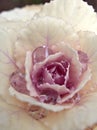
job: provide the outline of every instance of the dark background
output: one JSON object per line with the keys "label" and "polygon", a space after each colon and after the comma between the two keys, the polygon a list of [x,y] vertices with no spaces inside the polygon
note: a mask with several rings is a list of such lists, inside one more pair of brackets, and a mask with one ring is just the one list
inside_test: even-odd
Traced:
{"label": "dark background", "polygon": [[[21,7],[27,5],[34,4],[38,4],[48,2],[51,0],[0,0],[0,12],[4,11],[2,10],[7,10],[11,9],[15,7]],[[89,2],[87,3],[92,5],[93,5],[93,6],[96,12],[97,10],[97,0],[83,0],[85,1]]]}

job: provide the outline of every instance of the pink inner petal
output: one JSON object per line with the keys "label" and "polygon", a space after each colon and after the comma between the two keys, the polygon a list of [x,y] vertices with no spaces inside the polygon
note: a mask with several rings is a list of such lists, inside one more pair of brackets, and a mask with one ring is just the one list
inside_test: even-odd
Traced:
{"label": "pink inner petal", "polygon": [[32,54],[32,58],[33,64],[38,63],[36,62],[41,62],[42,61],[46,59],[44,58],[46,58],[51,54],[53,53],[51,49],[50,49],[46,46],[42,46],[38,47],[34,50]]}
{"label": "pink inner petal", "polygon": [[87,68],[87,64],[88,66],[89,59],[88,55],[84,52],[80,50],[78,50],[79,59],[82,64],[82,69],[83,73]]}
{"label": "pink inner petal", "polygon": [[80,50],[78,50],[79,59],[81,63],[88,63],[89,59],[88,55],[84,52],[83,52]]}
{"label": "pink inner petal", "polygon": [[[42,98],[43,102],[48,103],[52,102],[54,104],[55,104],[58,97],[58,93],[54,90],[53,89],[49,89],[49,88],[44,89],[41,91],[41,95],[47,95],[44,97],[44,99]],[[41,98],[41,96],[40,97]],[[42,97],[43,97],[43,96]]]}
{"label": "pink inner petal", "polygon": [[44,76],[43,74],[44,79],[44,83],[48,82],[50,84],[54,84],[54,81],[51,75],[46,68],[45,70],[44,68]]}
{"label": "pink inner petal", "polygon": [[[61,63],[55,61],[55,62],[52,63],[47,66],[47,68],[49,72],[52,76],[52,77],[54,80],[55,84],[63,85],[65,81],[66,69]],[[64,62],[65,62],[65,61],[64,60]]]}
{"label": "pink inner petal", "polygon": [[26,88],[26,82],[23,74],[19,72],[13,72],[11,76],[10,77],[10,83],[11,85],[16,91],[27,94],[29,93],[27,89]]}

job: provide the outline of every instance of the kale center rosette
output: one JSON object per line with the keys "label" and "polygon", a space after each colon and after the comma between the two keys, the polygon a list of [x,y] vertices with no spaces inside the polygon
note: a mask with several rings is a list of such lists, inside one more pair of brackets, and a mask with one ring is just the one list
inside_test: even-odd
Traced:
{"label": "kale center rosette", "polygon": [[[33,67],[31,73],[30,71],[31,82],[32,80],[32,85],[34,88],[37,94],[40,101],[43,102],[48,103],[52,103],[54,104],[59,103],[64,104],[64,102],[68,101],[69,98],[71,98],[70,95],[74,96],[77,92],[76,91],[79,87],[81,85],[79,85],[81,81],[81,77],[85,71],[87,71],[88,56],[83,52],[80,51],[76,52],[75,58],[77,63],[77,64],[73,62],[76,62],[72,60],[71,57],[66,56],[65,51],[64,52],[64,53],[59,52],[55,53],[47,47],[37,47],[32,54],[33,63]],[[70,53],[74,51],[70,48],[66,46],[65,50],[66,49],[70,51]],[[32,95],[33,97],[33,93],[32,91]],[[79,65],[79,69],[78,67]],[[80,59],[77,59],[78,58]]]}
{"label": "kale center rosette", "polygon": [[[47,18],[41,19],[40,17],[39,21],[43,20],[40,23],[38,31],[35,24],[30,24],[33,29],[33,31],[31,32],[40,31],[41,29],[41,24],[45,23],[45,29],[43,31],[47,41],[41,43],[41,40],[37,42],[38,44],[31,44],[30,42],[34,41],[36,43],[35,40],[36,40],[34,36],[33,35],[32,40],[25,44],[23,39],[23,45],[20,39],[20,38],[24,36],[20,36],[19,40],[16,44],[15,56],[17,69],[11,74],[10,79],[11,88],[9,89],[11,94],[15,95],[18,99],[36,106],[42,107],[46,109],[54,111],[58,111],[72,107],[77,102],[80,100],[79,93],[80,91],[90,79],[91,75],[90,70],[88,65],[89,61],[89,58],[86,52],[85,52],[80,48],[78,49],[73,47],[74,42],[73,40],[71,44],[70,38],[72,38],[72,36],[71,31],[69,35],[69,36],[64,39],[64,31],[63,27],[65,27],[64,23],[60,20],[58,20],[46,17]],[[59,25],[60,25],[60,29],[58,33],[62,33],[57,35],[61,36],[53,42],[55,42],[56,43],[52,43],[52,39],[50,42],[50,37],[54,37],[55,36],[57,38],[56,35],[55,31],[51,35],[52,29],[51,27],[48,31],[48,28],[51,24],[55,30],[59,29]],[[67,25],[68,29],[66,28],[65,28],[67,33],[70,29]],[[46,25],[47,21],[48,19],[48,25]],[[25,32],[23,29],[23,33]],[[21,48],[24,47],[24,49]]]}

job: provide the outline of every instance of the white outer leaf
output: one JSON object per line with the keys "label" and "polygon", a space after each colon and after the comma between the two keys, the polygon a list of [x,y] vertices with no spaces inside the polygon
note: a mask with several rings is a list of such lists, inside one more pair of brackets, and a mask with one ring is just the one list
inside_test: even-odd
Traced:
{"label": "white outer leaf", "polygon": [[51,16],[55,17],[59,19],[63,19],[63,20],[71,25],[74,29],[76,31],[82,30],[83,31],[92,31],[97,33],[97,15],[94,11],[92,7],[93,6],[90,6],[85,2],[81,0],[54,0],[55,1],[51,1],[51,2],[44,5],[42,10],[39,14],[39,16]]}
{"label": "white outer leaf", "polygon": [[44,126],[41,122],[34,120],[27,112],[27,111],[20,108],[16,106],[7,104],[1,97],[0,100],[0,129],[3,130],[23,130],[21,129],[26,130],[48,130],[48,128]]}
{"label": "white outer leaf", "polygon": [[0,15],[0,17],[4,18],[10,21],[16,21],[14,22],[18,21],[22,21],[20,22],[24,21],[27,21],[32,19],[34,15],[40,11],[42,7],[42,5],[34,5],[30,6],[26,6],[22,8],[17,8],[7,11],[3,11]]}

